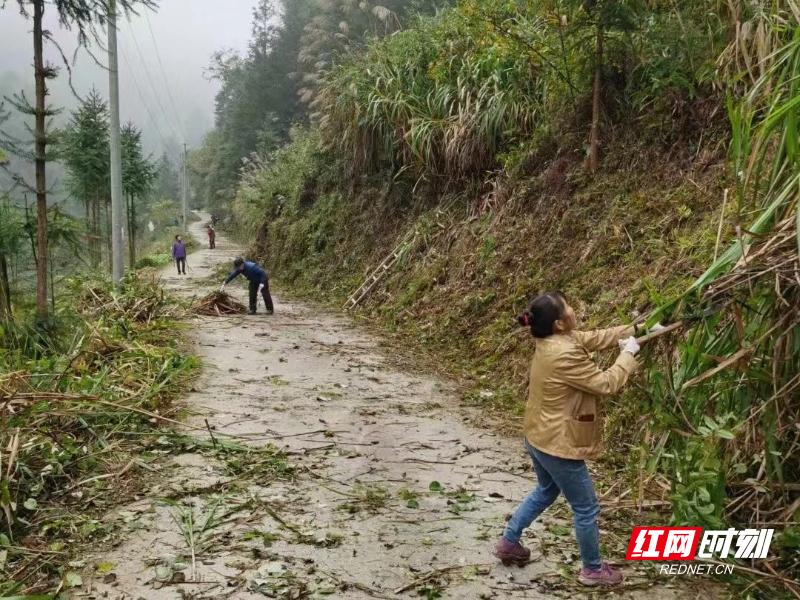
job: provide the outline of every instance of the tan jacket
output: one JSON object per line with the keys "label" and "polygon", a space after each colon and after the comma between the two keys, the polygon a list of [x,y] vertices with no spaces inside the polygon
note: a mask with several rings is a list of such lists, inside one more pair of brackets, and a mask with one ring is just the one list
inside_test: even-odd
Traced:
{"label": "tan jacket", "polygon": [[567,334],[556,334],[536,341],[536,347],[531,365],[529,385],[529,396],[525,410],[524,433],[529,443],[541,451],[559,457],[573,459],[596,458],[602,449],[602,421],[598,398],[618,392],[638,366],[635,356],[627,352],[621,352],[614,364],[608,370],[602,371],[592,359],[590,352],[616,347],[618,340],[633,334],[632,325],[607,329],[585,332],[574,331]]}

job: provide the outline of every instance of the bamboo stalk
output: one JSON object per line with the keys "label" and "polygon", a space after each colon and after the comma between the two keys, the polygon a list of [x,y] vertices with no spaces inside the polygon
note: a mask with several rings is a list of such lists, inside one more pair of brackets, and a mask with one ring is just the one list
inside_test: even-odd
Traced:
{"label": "bamboo stalk", "polygon": [[636,340],[640,345],[648,342],[681,328],[685,325],[684,321],[680,320],[666,326],[659,330],[636,338]]}

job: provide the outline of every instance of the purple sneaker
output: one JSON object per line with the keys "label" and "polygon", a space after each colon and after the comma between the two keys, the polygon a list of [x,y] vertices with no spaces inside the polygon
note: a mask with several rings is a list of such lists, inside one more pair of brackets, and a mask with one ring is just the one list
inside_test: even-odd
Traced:
{"label": "purple sneaker", "polygon": [[513,543],[507,540],[503,536],[495,546],[494,555],[501,560],[502,564],[508,566],[514,564],[521,567],[528,563],[530,559],[531,551],[520,544],[519,542]]}
{"label": "purple sneaker", "polygon": [[612,586],[620,584],[623,580],[623,574],[617,569],[604,562],[599,569],[591,569],[587,567],[582,568],[578,576],[578,581],[582,584],[588,586]]}

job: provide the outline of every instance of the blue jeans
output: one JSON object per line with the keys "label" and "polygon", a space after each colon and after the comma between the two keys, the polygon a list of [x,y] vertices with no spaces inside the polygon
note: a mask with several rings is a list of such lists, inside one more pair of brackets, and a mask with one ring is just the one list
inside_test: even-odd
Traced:
{"label": "blue jeans", "polygon": [[519,542],[523,531],[547,508],[555,501],[562,492],[572,508],[575,532],[582,560],[584,566],[593,569],[600,568],[602,564],[599,545],[599,530],[597,522],[600,511],[590,474],[584,461],[557,457],[543,452],[533,447],[525,439],[525,448],[531,457],[538,480],[537,487],[525,498],[508,523],[503,536],[512,543]]}

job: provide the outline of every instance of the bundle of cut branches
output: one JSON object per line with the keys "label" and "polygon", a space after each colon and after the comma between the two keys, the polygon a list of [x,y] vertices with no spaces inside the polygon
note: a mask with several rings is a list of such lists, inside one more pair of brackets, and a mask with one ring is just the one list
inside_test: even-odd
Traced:
{"label": "bundle of cut branches", "polygon": [[196,313],[202,315],[214,315],[218,316],[245,313],[247,310],[245,306],[224,292],[217,291],[209,294],[198,301],[195,308]]}
{"label": "bundle of cut branches", "polygon": [[122,318],[139,323],[149,323],[157,319],[177,315],[180,309],[179,305],[165,295],[163,290],[156,279],[152,277],[146,278],[134,274],[126,278],[121,290],[115,291],[110,285],[97,282],[89,282],[84,286],[82,295],[79,299],[78,306],[79,310],[88,315],[104,315]]}

